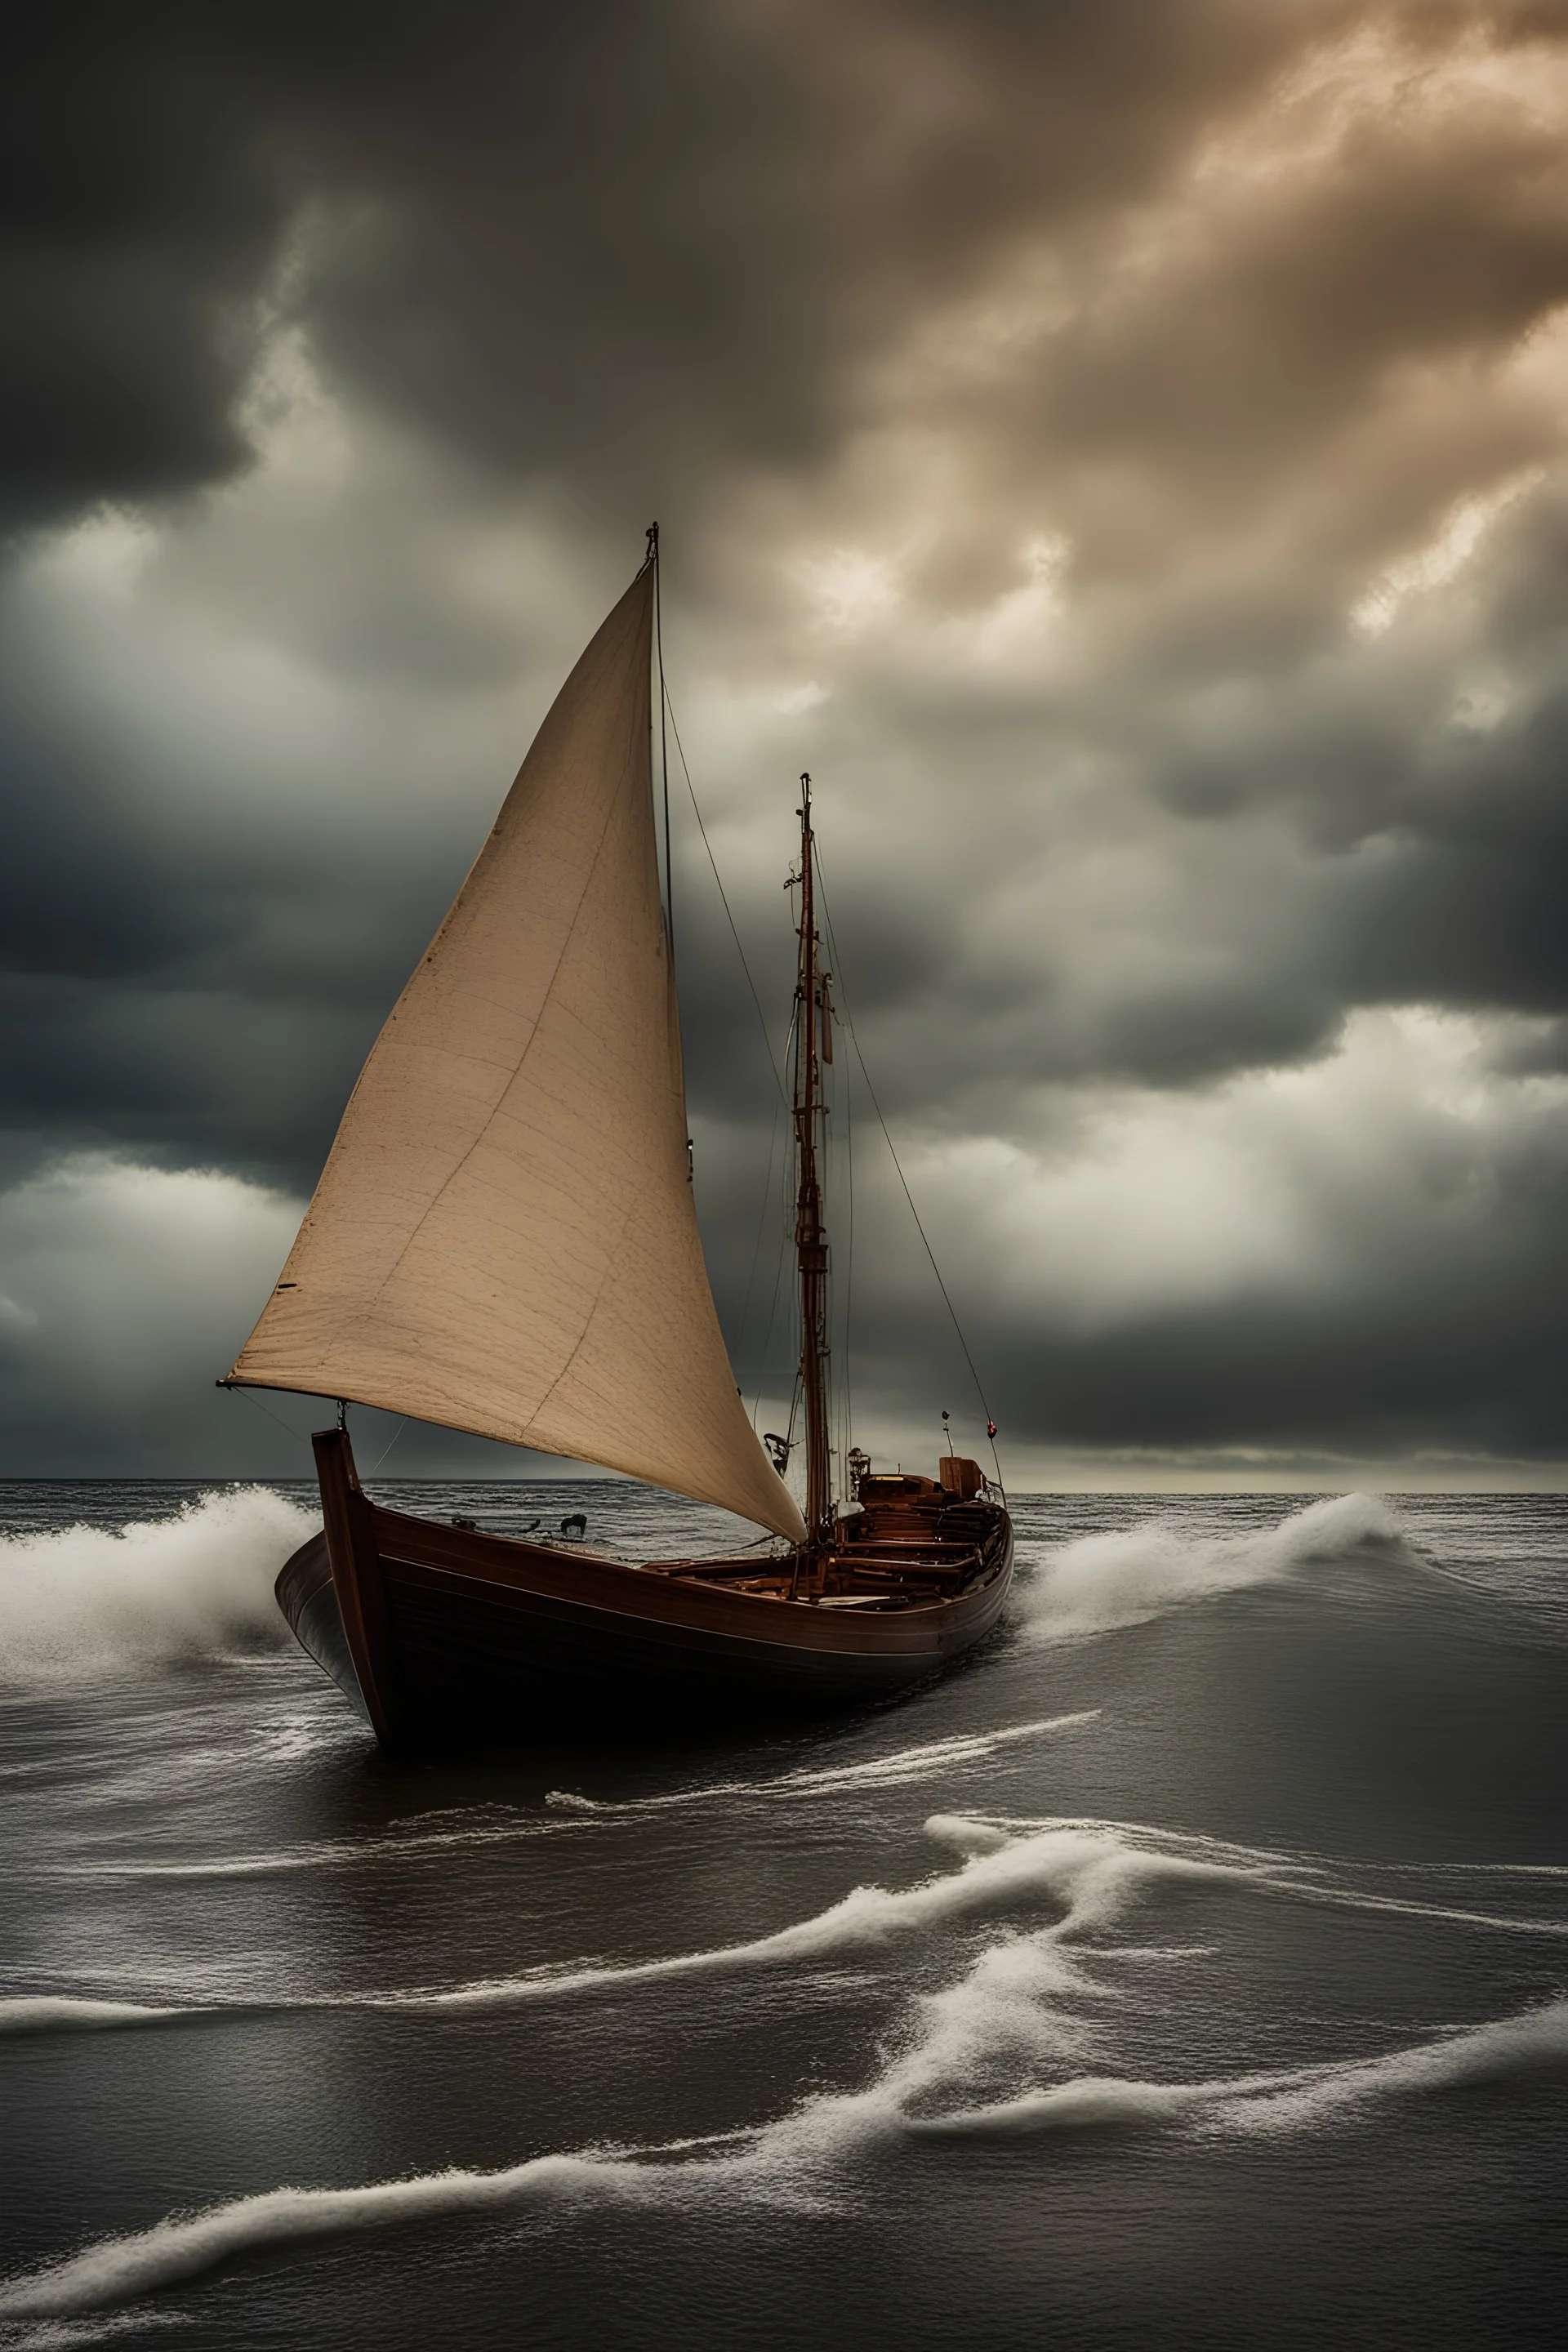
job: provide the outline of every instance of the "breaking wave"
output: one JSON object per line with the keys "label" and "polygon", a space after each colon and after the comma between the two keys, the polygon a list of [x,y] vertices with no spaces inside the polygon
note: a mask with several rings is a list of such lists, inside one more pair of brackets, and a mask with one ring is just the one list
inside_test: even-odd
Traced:
{"label": "breaking wave", "polygon": [[1013,1836],[960,1817],[932,1816],[927,1833],[965,1854],[960,1866],[900,1891],[871,1885],[855,1888],[826,1910],[767,1935],[731,1945],[636,1962],[543,1969],[513,1978],[481,1980],[448,1989],[310,1997],[290,2000],[174,2004],[34,1995],[0,2000],[0,2033],[32,2033],[131,2028],[207,2021],[220,2016],[319,2009],[436,2015],[511,2008],[533,2001],[675,1979],[866,1954],[950,1922],[995,1916],[1049,1902],[1079,1927],[1110,1917],[1132,1892],[1164,1878],[1233,1883],[1246,1872],[1238,1865],[1131,1847],[1111,1828],[1052,1827]]}
{"label": "breaking wave", "polygon": [[15,1687],[75,1681],[154,1664],[220,1654],[236,1647],[277,1646],[286,1638],[271,1590],[279,1569],[318,1524],[315,1515],[264,1486],[205,1494],[166,1519],[131,1522],[114,1531],[80,1524],[52,1531],[0,1538],[0,1680]]}
{"label": "breaking wave", "polygon": [[1131,1530],[1084,1537],[1050,1552],[1021,1590],[1017,1608],[1026,1639],[1039,1643],[1068,1641],[1147,1621],[1184,1604],[1238,1590],[1288,1580],[1313,1565],[1355,1556],[1406,1557],[1397,1516],[1377,1496],[1355,1493],[1314,1503],[1268,1529],[1196,1537],[1171,1522],[1154,1519]]}
{"label": "breaking wave", "polygon": [[[770,1933],[730,1945],[622,1963],[580,1962],[443,1988],[164,2002],[49,1993],[0,1998],[0,2036],[144,2029],[324,2010],[367,2014],[455,2017],[691,1978],[868,1956],[943,1927],[1054,1906],[1058,1916],[1047,1932],[1056,1946],[1111,1925],[1130,1903],[1163,1883],[1222,1887],[1321,1906],[1438,1921],[1483,1932],[1568,1938],[1568,1921],[1411,1899],[1368,1885],[1320,1859],[1191,1834],[1095,1820],[1057,1820],[1034,1824],[938,1813],[923,1824],[927,1837],[962,1856],[959,1866],[902,1889],[859,1885],[824,1911]],[[1363,1865],[1361,1873],[1398,1880],[1397,1866]],[[1497,1864],[1494,1875],[1528,1879],[1537,1874]]]}
{"label": "breaking wave", "polygon": [[770,2203],[810,2202],[829,2186],[836,2163],[889,2140],[1007,2137],[1084,2128],[1184,2127],[1204,2136],[1300,2131],[1380,2098],[1472,2086],[1568,2066],[1568,2001],[1424,2040],[1369,2060],[1186,2084],[1084,2075],[992,2105],[931,2116],[910,2113],[910,2102],[1001,2046],[1070,2060],[1079,2038],[1040,1996],[1082,1989],[1070,1960],[1027,1942],[994,1948],[961,1986],[930,1999],[924,2035],[866,2092],[813,2100],[773,2124],[706,2141],[546,2155],[493,2171],[455,2169],[341,2190],[279,2188],[95,2244],[64,2262],[0,2285],[0,2320],[68,2318],[186,2282],[241,2255],[289,2252],[329,2238],[459,2215],[472,2217],[539,2204],[711,2205],[716,2191]]}
{"label": "breaking wave", "polygon": [[925,2136],[1011,2135],[1054,2129],[1185,2123],[1210,2136],[1230,2133],[1280,2133],[1302,2129],[1342,2112],[1402,2093],[1464,2087],[1568,2068],[1568,2001],[1559,2001],[1511,2017],[1450,2032],[1372,2058],[1193,2083],[1160,2083],[1104,2076],[1078,2078],[984,2107],[912,2123],[910,2128]]}
{"label": "breaking wave", "polygon": [[[904,2039],[861,2090],[808,2097],[775,2119],[702,2139],[569,2150],[491,2171],[456,2169],[341,2189],[278,2188],[92,2245],[60,2263],[0,2284],[0,2322],[64,2322],[194,2278],[239,2255],[288,2252],[349,2232],[542,2205],[712,2203],[718,2194],[758,2203],[810,2205],[841,2190],[843,2166],[907,2140],[1009,2137],[1097,2128],[1175,2130],[1204,2137],[1279,2135],[1326,2126],[1375,2102],[1558,2072],[1568,2065],[1568,2000],[1465,2028],[1440,2029],[1373,2055],[1272,2071],[1163,2082],[1121,2074],[1106,2064],[1106,2029],[1123,1996],[1104,1961],[1174,1960],[1180,1953],[1098,1941],[1148,1889],[1163,1880],[1296,1892],[1276,1874],[1283,1856],[1231,1846],[1212,1853],[1153,1849],[1111,1824],[1065,1823],[1019,1835],[990,1823],[939,1814],[926,1825],[935,1840],[963,1855],[959,1867],[902,1892],[861,1887],[817,1916],[755,1941],[637,1967],[560,1972],[531,1988],[553,1990],[859,1950],[948,1921],[1011,1914],[1013,1923],[979,1950],[955,1981],[911,2001]],[[527,1979],[440,1998],[444,2005],[528,1992]],[[1058,1915],[1044,1924],[1020,1928],[1017,1916],[1045,1897]],[[976,2090],[1012,2077],[1003,2095],[976,2101]]]}
{"label": "breaking wave", "polygon": [[65,2263],[0,2288],[0,2320],[73,2316],[192,2278],[235,2256],[302,2243],[365,2228],[514,2206],[534,2194],[600,2197],[633,2191],[636,2168],[599,2157],[546,2156],[493,2173],[454,2171],[338,2191],[284,2188],[224,2204],[190,2219],[166,2221],[142,2232],[105,2241]]}
{"label": "breaking wave", "polygon": [[[178,2003],[37,1993],[0,1999],[0,2037],[152,2028],[322,2011],[370,2014],[457,2017],[687,1979],[868,1957],[953,1924],[1017,1917],[1047,1906],[1058,1915],[1046,1929],[1059,1978],[1060,1951],[1089,1932],[1109,1928],[1130,1905],[1162,1884],[1212,1886],[1313,1906],[1438,1921],[1486,1933],[1568,1938],[1568,1919],[1494,1912],[1405,1897],[1364,1882],[1372,1876],[1398,1882],[1397,1866],[1361,1865],[1357,1875],[1316,1858],[1190,1834],[1095,1820],[1058,1820],[1031,1824],[938,1813],[924,1823],[926,1836],[962,1857],[957,1866],[902,1889],[859,1885],[823,1911],[763,1936],[729,1945],[618,1964],[587,1960],[443,1988],[246,1997]],[[1528,1880],[1533,1874],[1503,1864],[1493,1874]]]}

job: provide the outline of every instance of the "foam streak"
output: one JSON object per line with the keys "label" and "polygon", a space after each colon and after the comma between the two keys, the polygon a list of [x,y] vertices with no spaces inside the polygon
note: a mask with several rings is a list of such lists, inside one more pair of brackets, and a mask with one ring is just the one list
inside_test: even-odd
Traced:
{"label": "foam streak", "polygon": [[984,1761],[1010,1745],[1081,1727],[1099,1719],[1100,1709],[1089,1709],[988,1732],[959,1736],[903,1749],[858,1763],[790,1771],[763,1780],[719,1782],[701,1788],[620,1802],[592,1800],[570,1791],[552,1790],[545,1802],[571,1812],[603,1816],[688,1809],[695,1804],[724,1799],[820,1793],[909,1784],[973,1762]]}

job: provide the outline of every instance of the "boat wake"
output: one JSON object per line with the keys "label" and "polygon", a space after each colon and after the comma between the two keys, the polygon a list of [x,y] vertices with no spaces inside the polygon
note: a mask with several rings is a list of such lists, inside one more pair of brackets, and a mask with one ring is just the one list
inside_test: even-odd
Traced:
{"label": "boat wake", "polygon": [[[1004,1750],[1085,1727],[1100,1720],[1100,1710],[1091,1709],[894,1749],[863,1761],[690,1784],[643,1798],[596,1799],[571,1791],[547,1791],[542,1815],[536,1808],[493,1803],[434,1811],[371,1834],[321,1839],[246,1853],[161,1858],[119,1853],[49,1856],[14,1864],[14,1875],[55,1881],[194,1881],[251,1878],[318,1870],[384,1869],[443,1853],[477,1850],[547,1838],[653,1814],[683,1814],[708,1805],[821,1798],[912,1785],[970,1766],[984,1764]],[[312,1717],[305,1734],[289,1733],[290,1744],[363,1746],[359,1726],[334,1709],[325,1729]]]}
{"label": "boat wake", "polygon": [[71,1682],[224,1654],[236,1648],[281,1648],[288,1639],[271,1591],[278,1570],[318,1523],[316,1515],[263,1486],[208,1493],[168,1518],[129,1522],[116,1530],[79,1524],[52,1531],[0,1538],[0,1683],[22,1688]]}

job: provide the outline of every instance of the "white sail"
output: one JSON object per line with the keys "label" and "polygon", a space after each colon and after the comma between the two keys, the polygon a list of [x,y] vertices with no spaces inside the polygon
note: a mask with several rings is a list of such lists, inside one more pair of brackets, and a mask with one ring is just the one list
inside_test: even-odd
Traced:
{"label": "white sail", "polygon": [[649,680],[653,572],[647,567],[605,622],[548,713],[480,856],[370,1054],[280,1281],[229,1377],[236,1382],[343,1398],[613,1468],[728,1508],[796,1540],[805,1532],[799,1511],[759,1445],[737,1393],[712,1304],[692,1201],[676,998],[660,904],[651,792]]}

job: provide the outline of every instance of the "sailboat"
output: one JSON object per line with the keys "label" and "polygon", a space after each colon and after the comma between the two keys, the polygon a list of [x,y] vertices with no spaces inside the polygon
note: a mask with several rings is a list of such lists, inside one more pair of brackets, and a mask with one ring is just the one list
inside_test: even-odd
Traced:
{"label": "sailboat", "polygon": [[[822,1212],[823,1066],[832,1036],[817,927],[810,781],[803,778],[798,971],[792,1076],[805,1508],[780,1475],[791,1447],[760,1443],[735,1385],[710,1289],[695,1213],[671,943],[659,877],[651,753],[658,528],[643,566],[589,644],[546,716],[480,854],[369,1054],[286,1265],[225,1384],[337,1399],[337,1423],[312,1437],[325,1527],[283,1566],[277,1598],[296,1635],[393,1750],[457,1739],[517,1739],[567,1725],[592,1735],[650,1715],[666,1725],[866,1703],[932,1676],[995,1626],[1012,1579],[1013,1537],[1004,1496],[972,1460],[947,1451],[934,1476],[875,1470],[862,1451],[845,1454],[846,1492],[835,1498],[829,1431],[828,1242]],[[762,1551],[631,1564],[577,1542],[529,1540],[384,1508],[363,1490],[345,1422],[351,1402],[595,1465],[732,1512],[764,1530]]]}

